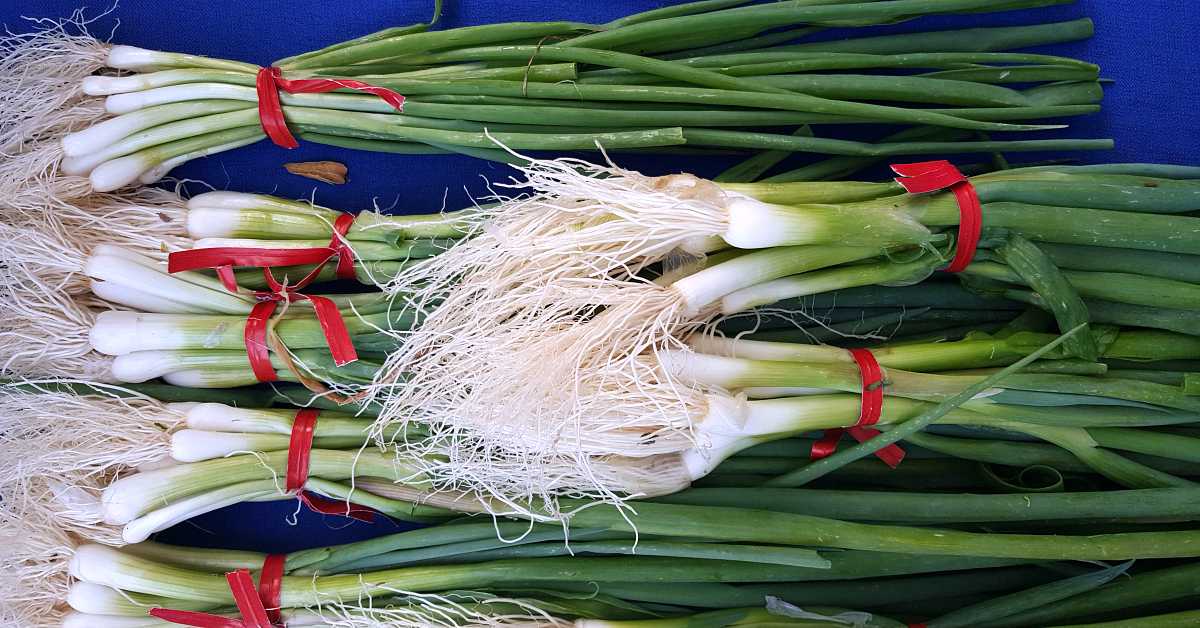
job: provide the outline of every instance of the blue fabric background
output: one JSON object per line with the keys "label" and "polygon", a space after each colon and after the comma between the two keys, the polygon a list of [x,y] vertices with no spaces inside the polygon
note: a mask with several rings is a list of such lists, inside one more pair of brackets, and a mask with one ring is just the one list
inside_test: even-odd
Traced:
{"label": "blue fabric background", "polygon": [[[994,14],[928,17],[896,25],[856,30],[855,35],[986,26],[1043,23],[1088,16],[1096,21],[1096,36],[1089,40],[1039,48],[1035,51],[1069,56],[1099,63],[1104,77],[1116,81],[1106,87],[1103,113],[1067,120],[1071,127],[1057,136],[1113,138],[1116,150],[1073,155],[1085,162],[1145,161],[1200,165],[1200,124],[1194,114],[1200,101],[1200,21],[1195,2],[1082,0],[1072,5]],[[97,18],[88,26],[93,35],[122,44],[233,59],[262,64],[388,27],[428,21],[433,0],[344,0],[340,1],[246,0],[124,0],[105,14],[103,6],[91,6],[84,14]],[[173,172],[174,177],[201,180],[219,189],[269,193],[295,198],[314,196],[319,204],[354,212],[376,205],[401,213],[421,213],[458,208],[469,202],[469,193],[484,194],[486,181],[506,178],[513,172],[505,166],[454,155],[407,156],[364,153],[305,143],[290,152],[265,142],[189,163]],[[364,524],[300,511],[296,525],[287,523],[296,501],[242,505],[206,515],[161,534],[160,541],[276,552],[350,541],[397,530],[391,523]],[[673,3],[665,0],[594,0],[574,3],[560,0],[447,0],[438,28],[509,21],[560,20],[599,23]],[[0,23],[15,33],[31,29],[24,17],[63,18],[82,6],[81,0],[0,0]],[[738,159],[706,159],[621,154],[620,164],[656,174],[684,171],[712,177]],[[339,187],[285,173],[282,163],[327,159],[343,162],[349,167],[349,182]],[[1011,154],[1008,159],[1015,162],[1065,155]],[[845,29],[822,33],[821,38],[845,37]],[[881,167],[864,174],[877,179],[888,176]],[[962,157],[959,164],[985,160],[981,157]],[[787,163],[797,166],[812,159],[798,157]]]}

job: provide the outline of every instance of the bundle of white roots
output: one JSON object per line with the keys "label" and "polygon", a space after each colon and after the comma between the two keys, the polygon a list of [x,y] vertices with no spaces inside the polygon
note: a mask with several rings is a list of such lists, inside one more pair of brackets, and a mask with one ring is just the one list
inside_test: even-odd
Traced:
{"label": "bundle of white roots", "polygon": [[[711,444],[694,427],[714,401],[723,408],[737,406],[736,399],[723,389],[681,381],[661,365],[660,354],[690,350],[683,340],[717,313],[713,296],[701,290],[686,292],[669,283],[702,266],[700,256],[731,241],[746,248],[766,248],[783,235],[766,227],[777,207],[720,189],[716,184],[687,175],[655,177],[574,160],[536,161],[524,169],[531,195],[502,203],[489,211],[475,233],[445,253],[402,274],[385,289],[397,295],[414,294],[410,306],[434,311],[387,361],[371,391],[385,407],[376,428],[407,420],[446,425],[449,456],[466,459],[491,450],[517,451],[529,468],[571,462],[585,478],[595,473],[594,460],[613,455],[637,457],[706,449]],[[493,495],[521,485],[529,495],[548,497],[553,491],[531,485],[530,479],[491,473],[460,477],[462,484]],[[659,261],[669,266],[661,280],[651,281],[635,275]],[[760,225],[746,233],[730,226]]]}
{"label": "bundle of white roots", "polygon": [[[475,599],[459,601],[440,595],[394,591],[395,595],[402,596],[407,605],[386,608],[340,606],[321,609],[320,617],[326,623],[316,624],[301,623],[315,620],[302,614],[293,621],[286,624],[289,628],[307,625],[321,625],[333,628],[566,628],[587,626],[587,620],[571,621],[555,617],[536,607],[519,599],[479,596]],[[504,614],[492,614],[486,611],[492,605],[524,611]]]}
{"label": "bundle of white roots", "polygon": [[[6,592],[0,600],[0,621],[3,625],[24,628],[58,628],[70,610],[66,603],[71,587],[67,566],[80,542],[79,538],[70,533],[48,509],[38,507],[35,501],[5,487],[0,504],[0,589]],[[44,491],[45,487],[22,487],[29,492]]]}
{"label": "bundle of white roots", "polygon": [[86,30],[87,21],[80,12],[71,19],[55,22],[40,19],[35,32],[0,37],[0,196],[15,202],[52,202],[56,200],[80,198],[92,192],[87,176],[65,176],[58,169],[64,154],[60,141],[66,135],[92,126],[108,117],[103,100],[85,94],[82,89],[83,79],[104,68],[111,47],[88,34]]}
{"label": "bundle of white roots", "polygon": [[430,480],[430,492],[410,498],[369,482],[359,482],[369,491],[381,496],[436,505],[462,511],[531,518],[541,521],[556,521],[571,514],[560,508],[559,499],[569,498],[617,503],[630,497],[650,497],[671,494],[687,488],[703,466],[680,452],[688,447],[677,447],[668,453],[650,456],[595,455],[581,456],[560,452],[534,452],[527,446],[512,446],[477,430],[467,430],[433,422],[430,437],[417,442],[394,442],[397,454],[422,461],[422,474]]}
{"label": "bundle of white roots", "polygon": [[67,565],[82,542],[122,545],[121,528],[104,522],[101,501],[102,490],[116,478],[134,471],[136,466],[157,464],[169,455],[169,432],[175,427],[161,403],[137,397],[123,399],[103,394],[83,397],[60,392],[25,392],[8,386],[0,391],[0,589],[6,593],[0,601],[0,624],[25,628],[59,628],[70,611],[67,601],[71,586]]}
{"label": "bundle of white roots", "polygon": [[61,377],[109,380],[111,358],[93,352],[87,336],[98,312],[121,307],[94,295],[95,282],[86,272],[90,254],[105,247],[134,250],[151,263],[165,259],[167,252],[193,246],[186,232],[186,202],[172,191],[145,188],[123,195],[96,195],[70,203],[16,202],[7,198],[0,199],[0,324],[0,372],[12,377]]}

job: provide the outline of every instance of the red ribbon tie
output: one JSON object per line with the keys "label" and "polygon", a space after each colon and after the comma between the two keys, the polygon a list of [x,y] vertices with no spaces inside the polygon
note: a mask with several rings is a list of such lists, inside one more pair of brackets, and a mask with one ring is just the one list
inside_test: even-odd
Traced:
{"label": "red ribbon tie", "polygon": [[261,300],[252,309],[245,326],[245,344],[252,371],[260,382],[278,381],[271,361],[267,337],[267,323],[278,303],[283,301],[292,302],[302,299],[309,300],[324,334],[336,366],[342,366],[357,359],[357,355],[347,328],[336,303],[325,297],[295,293],[275,282],[268,269],[262,270],[273,291],[250,293]]}
{"label": "red ribbon tie", "polygon": [[316,268],[290,289],[298,290],[315,280],[326,263],[337,257],[336,275],[339,280],[356,280],[352,251],[344,239],[355,220],[354,214],[341,213],[333,223],[331,243],[326,247],[295,249],[277,249],[238,247],[215,247],[173,252],[168,255],[168,273],[214,268],[226,289],[236,293],[239,289],[231,267],[237,266],[269,268],[281,266],[317,264]]}
{"label": "red ribbon tie", "polygon": [[[831,455],[834,451],[843,433],[848,433],[860,442],[864,442],[879,434],[878,430],[870,429],[866,426],[876,425],[881,416],[883,399],[882,372],[877,360],[868,349],[850,349],[849,353],[860,369],[862,380],[862,398],[860,416],[855,426],[825,430],[823,435],[813,446],[810,459],[815,461]],[[895,443],[874,452],[876,456],[893,468],[901,462],[905,454]]]}
{"label": "red ribbon tie", "polygon": [[289,443],[285,489],[287,493],[293,494],[310,509],[321,514],[340,515],[366,522],[372,522],[378,511],[369,507],[328,499],[315,494],[304,488],[309,475],[309,462],[316,420],[321,410],[305,409],[298,411],[294,420]]}
{"label": "red ribbon tie", "polygon": [[893,165],[892,169],[901,176],[895,179],[910,193],[922,193],[949,188],[956,198],[960,212],[960,220],[958,240],[955,256],[949,265],[942,270],[953,273],[962,272],[972,260],[979,241],[982,223],[981,206],[975,189],[968,179],[955,167],[947,161],[935,161]]}
{"label": "red ribbon tie", "polygon": [[274,628],[255,586],[248,569],[239,570],[225,574],[242,619],[236,619],[196,612],[156,608],[149,611],[149,615],[168,622],[198,628]]}
{"label": "red ribbon tie", "polygon": [[259,598],[264,606],[269,620],[273,623],[279,623],[281,611],[281,587],[286,555],[280,554],[273,554],[266,557],[260,574],[258,592]]}
{"label": "red ribbon tie", "polygon": [[[278,303],[305,299],[310,300],[337,367],[357,360],[356,351],[337,305],[328,298],[294,292],[314,281],[326,263],[337,257],[337,275],[339,279],[355,279],[352,252],[342,239],[356,218],[352,215],[343,213],[334,221],[332,241],[329,247],[302,249],[269,249],[222,247],[174,252],[168,257],[168,272],[173,273],[214,267],[224,287],[233,293],[241,294],[233,272],[233,266],[260,266],[270,290],[247,293],[261,301],[252,308],[245,327],[244,340],[252,371],[259,382],[270,382],[279,380],[271,363],[267,334],[267,324]],[[276,281],[270,270],[270,266],[315,263],[316,267],[296,285],[286,287]]]}
{"label": "red ribbon tie", "polygon": [[378,96],[399,111],[403,111],[404,97],[390,90],[359,81],[338,79],[312,79],[292,80],[282,79],[279,67],[260,68],[256,78],[256,86],[260,119],[264,131],[275,144],[289,149],[298,147],[298,143],[287,127],[278,93],[279,88],[290,94],[309,93],[322,93],[344,88],[357,90]]}

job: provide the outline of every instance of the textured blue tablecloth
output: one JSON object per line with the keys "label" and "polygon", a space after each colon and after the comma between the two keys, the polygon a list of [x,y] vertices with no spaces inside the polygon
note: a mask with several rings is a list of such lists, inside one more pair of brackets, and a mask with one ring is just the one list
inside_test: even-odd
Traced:
{"label": "textured blue tablecloth", "polygon": [[[1116,81],[1106,87],[1103,113],[1067,120],[1072,127],[1056,134],[1073,137],[1107,137],[1116,140],[1116,150],[1072,155],[1086,162],[1144,161],[1200,165],[1200,124],[1195,115],[1200,97],[1200,19],[1193,2],[1081,0],[1072,5],[985,15],[928,17],[896,25],[856,30],[860,34],[1054,22],[1088,16],[1096,21],[1096,36],[1089,40],[1039,48],[1036,52],[1064,55],[1099,63],[1104,77]],[[212,56],[262,64],[388,27],[428,21],[432,0],[353,0],[331,1],[261,0],[123,0],[101,17],[105,5],[89,7],[83,14],[97,18],[88,27],[94,35],[122,44]],[[269,193],[296,198],[314,196],[318,203],[350,212],[370,208],[373,203],[400,213],[423,213],[465,205],[470,193],[483,194],[486,179],[497,180],[511,176],[509,167],[455,155],[406,156],[364,153],[305,143],[289,151],[264,142],[190,163],[174,171],[173,176],[204,181],[216,188]],[[369,524],[299,512],[295,526],[285,520],[296,510],[295,501],[245,504],[197,518],[160,535],[160,541],[276,552],[343,542],[397,530],[389,521]],[[509,21],[569,20],[595,24],[672,3],[665,0],[598,0],[579,2],[544,0],[447,0],[439,28]],[[0,23],[16,33],[33,27],[22,17],[57,18],[68,16],[83,4],[77,0],[0,0]],[[621,154],[620,164],[656,174],[685,171],[711,177],[738,160]],[[350,182],[339,187],[285,173],[282,163],[327,159],[348,165]],[[1065,155],[1012,155],[1011,162]],[[843,37],[846,30],[833,30],[820,37]],[[887,176],[881,169],[868,174]]]}

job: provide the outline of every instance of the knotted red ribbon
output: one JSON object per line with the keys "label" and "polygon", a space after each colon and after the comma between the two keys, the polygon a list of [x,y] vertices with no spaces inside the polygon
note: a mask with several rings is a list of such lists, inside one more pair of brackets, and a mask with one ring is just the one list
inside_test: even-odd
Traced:
{"label": "knotted red ribbon", "polygon": [[390,90],[359,81],[339,79],[312,79],[292,80],[282,79],[279,68],[260,68],[256,78],[256,86],[260,119],[264,131],[275,144],[289,149],[297,147],[298,143],[288,130],[277,90],[281,89],[291,94],[306,93],[323,93],[345,88],[361,91],[378,96],[401,112],[405,98]]}
{"label": "knotted red ribbon", "polygon": [[[232,270],[232,266],[260,266],[270,290],[247,293],[259,300],[248,317],[244,334],[247,353],[253,373],[259,382],[277,381],[278,377],[271,363],[267,335],[267,324],[278,303],[306,299],[310,301],[329,346],[335,365],[340,366],[357,360],[357,355],[337,305],[328,298],[295,292],[313,281],[327,262],[337,257],[337,274],[339,278],[354,278],[353,258],[349,247],[341,240],[355,219],[353,215],[341,214],[333,225],[334,233],[329,247],[304,249],[266,249],[223,247],[173,252],[168,257],[168,272],[173,273],[214,267],[224,287],[234,293],[241,294]],[[301,264],[316,263],[317,267],[295,285],[285,287],[276,281],[269,266]]]}
{"label": "knotted red ribbon", "polygon": [[252,309],[245,327],[245,345],[252,370],[259,382],[269,382],[279,380],[271,362],[267,336],[267,323],[279,302],[293,302],[303,299],[310,300],[336,366],[340,366],[357,360],[357,355],[344,321],[336,304],[328,298],[297,293],[277,283],[267,268],[262,270],[272,291],[249,293],[261,300]]}
{"label": "knotted red ribbon", "polygon": [[341,501],[329,500],[304,489],[309,475],[309,462],[315,425],[320,410],[312,409],[305,409],[297,412],[291,432],[288,452],[285,489],[287,493],[293,494],[310,509],[321,514],[340,515],[366,522],[372,522],[375,515],[380,514],[376,509]]}
{"label": "knotted red ribbon", "polygon": [[198,628],[274,628],[256,588],[248,569],[241,569],[225,574],[242,619],[236,619],[196,612],[156,608],[149,611],[149,615],[168,622]]}
{"label": "knotted red ribbon", "polygon": [[[843,433],[848,433],[861,443],[881,433],[879,431],[866,427],[877,423],[881,416],[883,398],[882,371],[873,353],[865,349],[850,349],[849,353],[859,367],[862,379],[862,396],[860,416],[855,426],[825,430],[823,436],[813,446],[810,459],[815,461],[831,455],[834,451]],[[892,444],[874,452],[877,456],[890,466],[895,467],[901,462],[905,454],[897,445]]]}
{"label": "knotted red ribbon", "polygon": [[981,205],[974,187],[967,178],[955,167],[946,160],[925,162],[893,165],[892,169],[902,177],[894,179],[910,193],[922,193],[949,188],[956,198],[960,213],[960,220],[956,253],[950,264],[942,270],[953,273],[962,272],[972,260],[979,241],[982,224]]}

